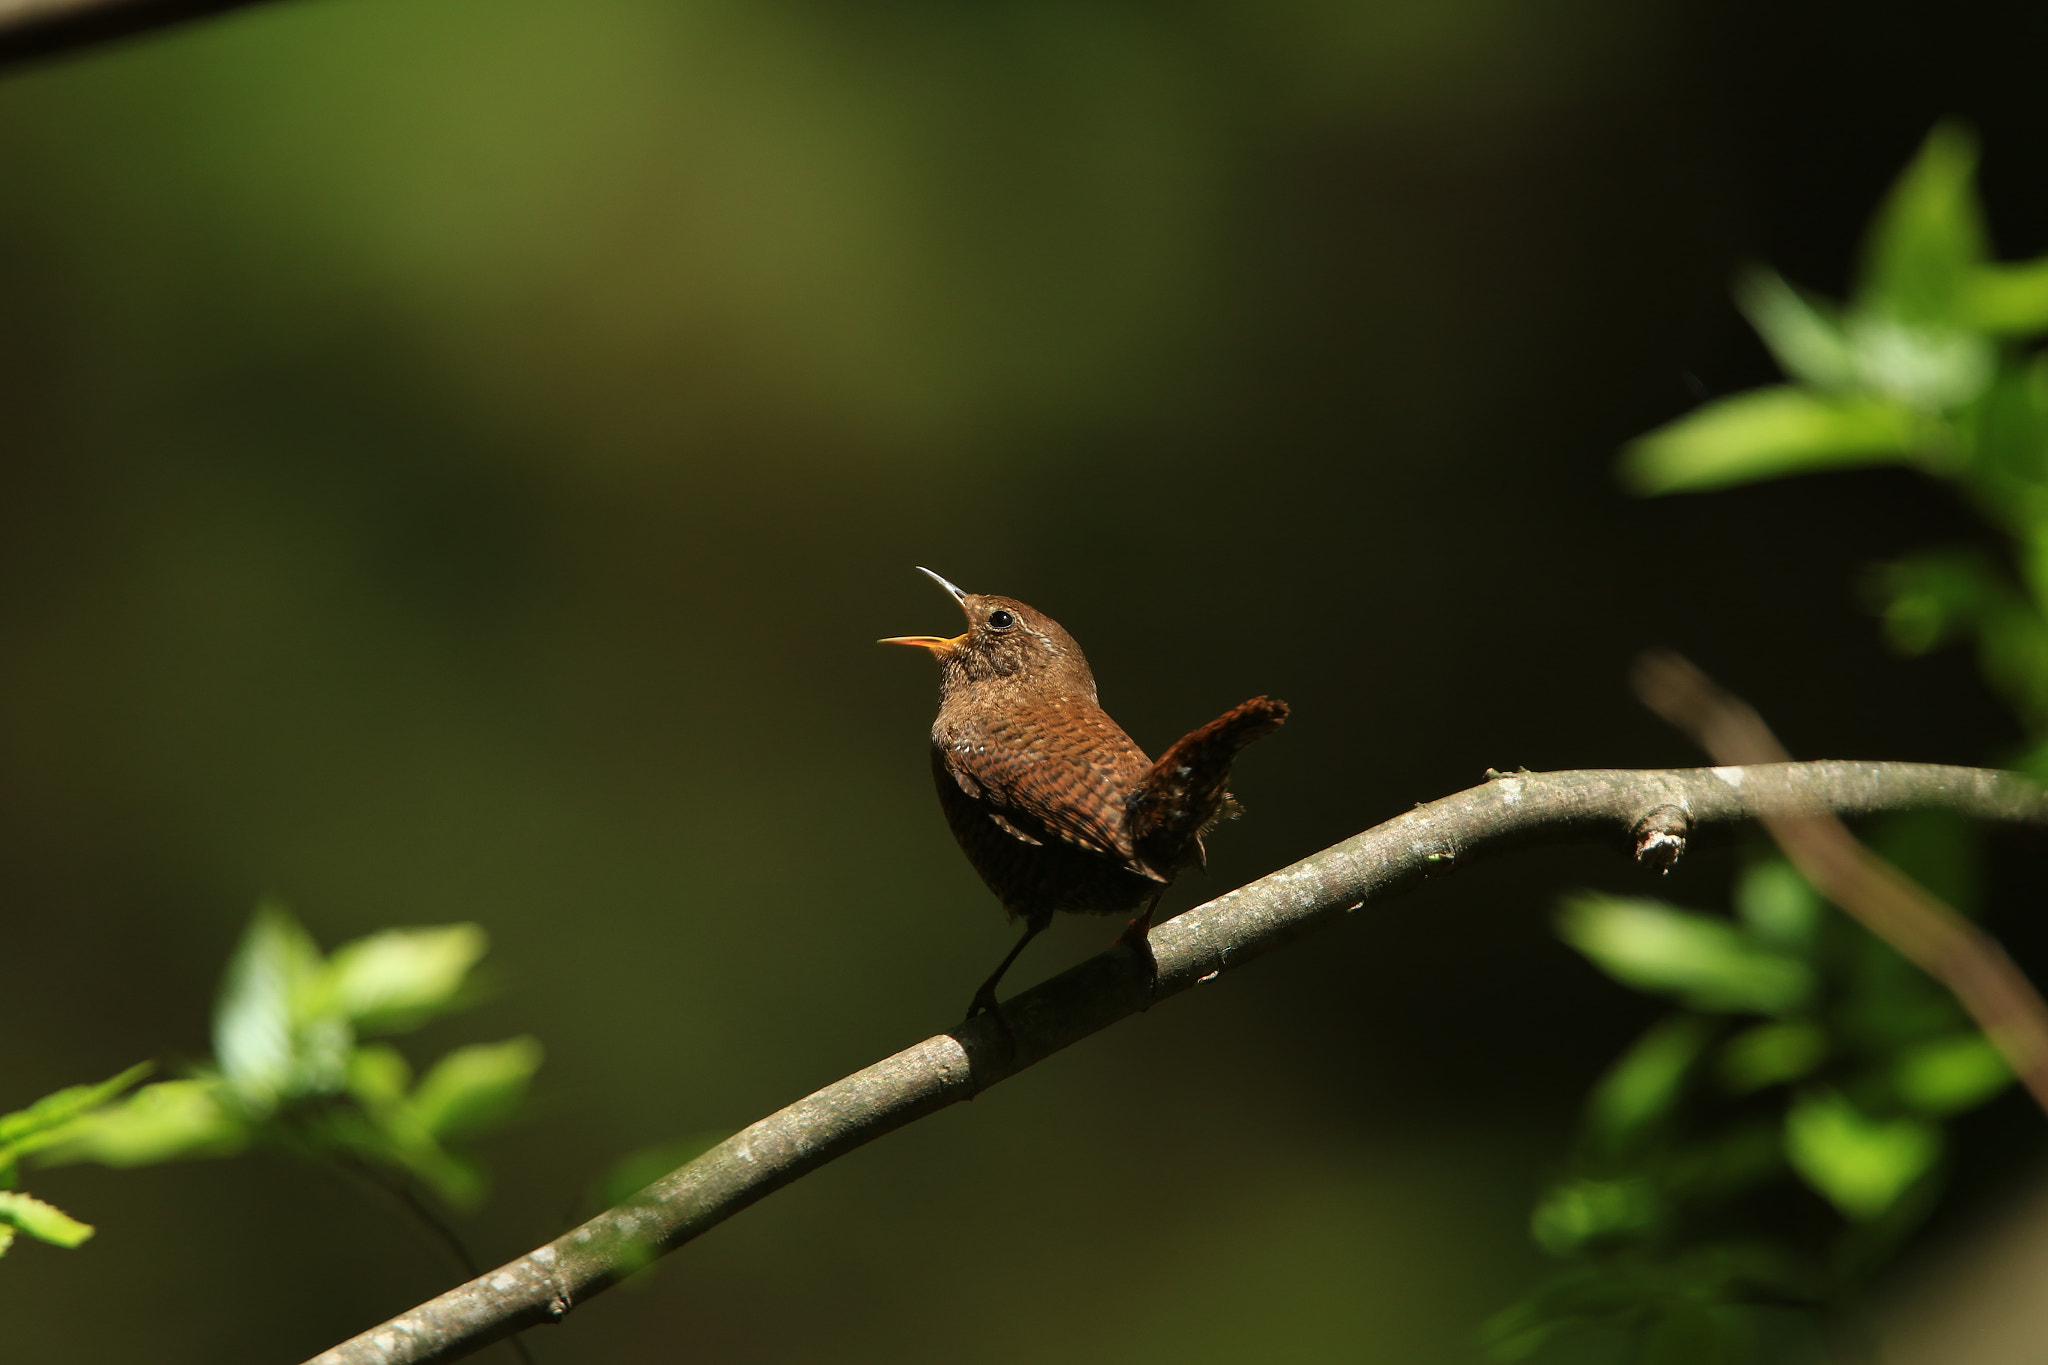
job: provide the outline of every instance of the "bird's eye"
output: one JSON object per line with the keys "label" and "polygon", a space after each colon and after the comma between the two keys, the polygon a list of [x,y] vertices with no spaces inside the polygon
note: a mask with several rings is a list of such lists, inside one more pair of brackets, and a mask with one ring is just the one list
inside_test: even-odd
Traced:
{"label": "bird's eye", "polygon": [[1010,629],[1016,622],[1015,616],[1006,609],[997,609],[991,613],[987,619],[988,626],[995,631],[1004,631]]}

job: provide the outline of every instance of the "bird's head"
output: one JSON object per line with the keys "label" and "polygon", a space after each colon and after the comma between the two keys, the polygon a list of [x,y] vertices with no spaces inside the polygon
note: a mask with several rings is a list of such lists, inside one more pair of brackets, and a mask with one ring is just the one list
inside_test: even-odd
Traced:
{"label": "bird's head", "polygon": [[967,618],[967,631],[955,637],[919,636],[889,637],[879,642],[918,646],[929,650],[941,666],[943,696],[951,697],[959,690],[990,686],[1095,699],[1095,684],[1080,647],[1060,625],[1029,606],[1008,597],[968,593],[930,570],[920,568],[958,602]]}

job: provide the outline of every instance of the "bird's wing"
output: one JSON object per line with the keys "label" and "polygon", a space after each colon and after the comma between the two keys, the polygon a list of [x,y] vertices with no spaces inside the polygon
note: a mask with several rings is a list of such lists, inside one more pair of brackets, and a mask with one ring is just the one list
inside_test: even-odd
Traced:
{"label": "bird's wing", "polygon": [[991,819],[1007,832],[1028,842],[1060,841],[1114,859],[1143,876],[1158,876],[1137,859],[1126,824],[1125,807],[1130,793],[1150,766],[1142,752],[1105,716],[1092,717],[1063,716],[1056,725],[1008,718],[977,734],[958,739],[944,750],[945,768],[964,793],[985,807]]}

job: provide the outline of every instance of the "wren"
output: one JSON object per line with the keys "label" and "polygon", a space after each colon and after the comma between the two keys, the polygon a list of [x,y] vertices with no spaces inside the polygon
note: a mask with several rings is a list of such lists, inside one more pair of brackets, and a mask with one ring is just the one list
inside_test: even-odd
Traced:
{"label": "wren", "polygon": [[1057,911],[1111,915],[1141,910],[1118,941],[1142,947],[1160,897],[1181,869],[1204,862],[1203,832],[1234,805],[1226,787],[1231,762],[1244,746],[1278,728],[1289,713],[1286,703],[1260,696],[1247,701],[1180,739],[1155,763],[1100,707],[1093,675],[1077,642],[1051,618],[1012,598],[966,592],[928,569],[920,569],[954,597],[966,614],[968,629],[958,637],[902,636],[880,642],[920,646],[933,654],[941,670],[941,704],[931,735],[931,765],[946,820],[969,861],[1024,933],[969,1004],[968,1018],[996,1009],[995,990],[1004,973]]}

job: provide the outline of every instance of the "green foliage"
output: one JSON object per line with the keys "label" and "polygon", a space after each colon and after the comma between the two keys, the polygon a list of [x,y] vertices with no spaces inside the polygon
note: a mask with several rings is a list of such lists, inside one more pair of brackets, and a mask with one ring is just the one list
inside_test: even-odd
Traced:
{"label": "green foliage", "polygon": [[323,954],[284,907],[267,903],[258,909],[229,963],[214,1015],[214,1061],[186,1078],[147,1085],[121,1102],[78,1117],[41,1142],[40,1162],[93,1161],[118,1166],[231,1154],[259,1144],[326,1161],[417,1179],[451,1205],[470,1208],[481,1200],[484,1183],[479,1165],[457,1146],[502,1123],[517,1109],[541,1060],[541,1045],[528,1037],[458,1048],[436,1061],[414,1084],[411,1064],[390,1044],[360,1041],[362,1034],[403,1032],[462,1006],[470,970],[486,950],[485,934],[474,925],[385,930]]}
{"label": "green foliage", "polygon": [[8,1250],[18,1233],[64,1248],[75,1248],[93,1235],[95,1229],[49,1204],[14,1188],[22,1159],[59,1141],[64,1134],[136,1082],[149,1070],[148,1064],[140,1064],[98,1084],[67,1087],[32,1103],[28,1108],[0,1116],[0,1255]]}
{"label": "green foliage", "polygon": [[[1567,1263],[1557,1279],[1496,1319],[1487,1339],[1495,1359],[1519,1359],[1568,1328],[1600,1327],[1630,1334],[1639,1360],[1737,1360],[1761,1315],[1790,1305],[1839,1310],[1925,1214],[1939,1186],[1946,1120],[1984,1103],[2013,1083],[2004,1061],[1942,990],[1890,950],[1825,907],[1789,864],[1769,857],[1741,877],[1732,920],[1649,901],[1582,895],[1564,903],[1562,936],[1620,982],[1674,998],[1682,1008],[1647,1032],[1595,1088],[1568,1167],[1533,1213],[1535,1240]],[[2008,555],[1935,548],[1878,568],[1867,580],[1890,643],[1907,655],[1972,642],[1987,683],[2009,703],[2030,734],[2029,767],[2048,776],[2048,354],[2048,258],[2014,265],[1994,262],[1974,186],[1976,146],[1958,126],[1934,129],[1873,220],[1854,296],[1839,308],[1759,269],[1740,282],[1737,299],[1790,382],[1717,400],[1635,441],[1624,455],[1623,478],[1645,494],[1697,490],[1854,466],[1901,464],[1953,483],[2008,540]],[[1958,819],[1932,813],[1890,821],[1873,841],[1899,868],[1968,914],[1979,899],[1975,842]]]}
{"label": "green foliage", "polygon": [[1974,186],[1977,148],[1962,128],[1937,126],[1893,188],[1869,230],[1858,286],[1845,307],[1807,296],[1767,270],[1753,271],[1738,287],[1738,302],[1792,382],[1716,400],[1636,440],[1624,455],[1623,477],[1641,492],[1698,490],[1857,465],[1904,464],[1951,482],[2010,542],[2007,564],[1975,551],[1937,550],[1911,556],[1879,569],[1869,581],[1889,639],[1900,651],[1916,655],[1951,643],[1974,642],[1986,680],[2012,706],[2034,739],[2028,766],[2048,775],[2048,358],[2038,345],[2048,334],[2048,258],[2015,264],[1994,261]]}
{"label": "green foliage", "polygon": [[1639,989],[1674,994],[1699,1009],[1781,1013],[1802,1003],[1812,991],[1811,975],[1802,961],[1760,943],[1726,919],[1691,913],[1654,900],[1583,894],[1568,899],[1559,923],[1562,936],[1616,978]]}
{"label": "green foliage", "polygon": [[[1572,1154],[1531,1215],[1534,1240],[1564,1264],[1558,1276],[1495,1320],[1486,1334],[1492,1359],[1516,1361],[1566,1332],[1594,1328],[1626,1334],[1638,1360],[1743,1358],[1771,1314],[1837,1307],[1923,1214],[1938,1183],[1946,1119],[1988,1101],[2011,1083],[2010,1072],[1941,988],[1844,917],[1828,915],[1818,895],[1780,856],[1758,858],[1737,881],[1735,916],[1714,916],[1650,900],[1581,893],[1564,902],[1560,933],[1612,977],[1680,1004],[1612,1064],[1590,1093]],[[1875,836],[1882,850],[1921,879],[1953,891],[1972,888],[1975,847],[1961,823],[1934,815],[1894,817]]]}

